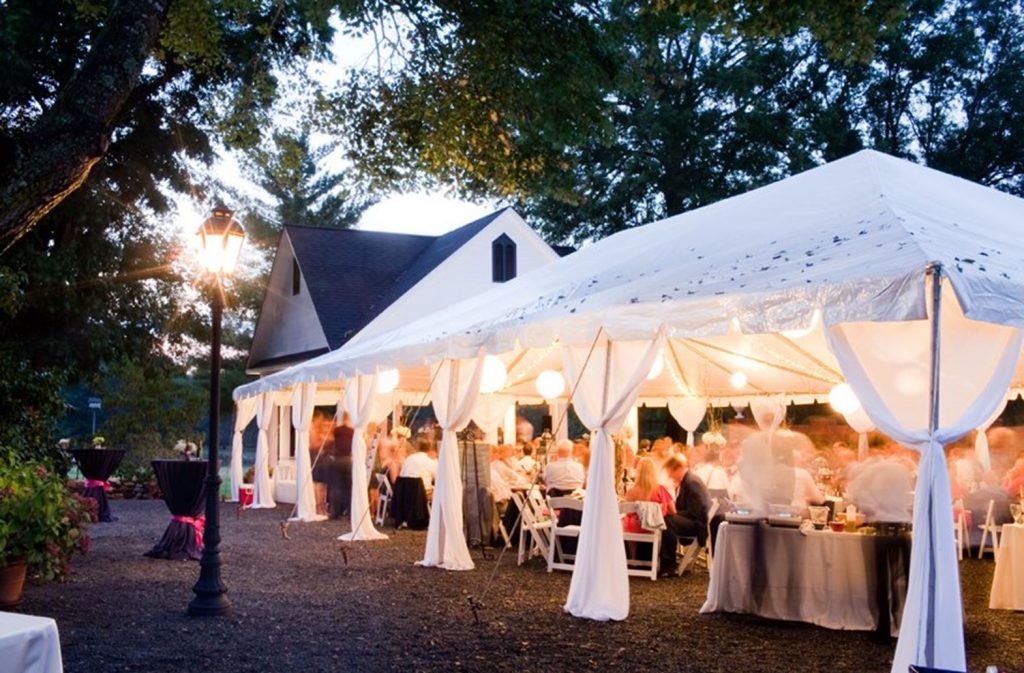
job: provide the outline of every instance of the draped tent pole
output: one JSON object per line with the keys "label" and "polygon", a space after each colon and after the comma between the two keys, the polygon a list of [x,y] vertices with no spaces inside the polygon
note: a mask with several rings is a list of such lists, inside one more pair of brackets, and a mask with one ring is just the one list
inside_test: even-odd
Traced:
{"label": "draped tent pole", "polygon": [[[942,450],[941,444],[937,445],[936,439],[940,422],[941,356],[941,320],[942,268],[940,264],[935,264],[930,267],[932,286],[931,342],[931,370],[929,419],[930,451]],[[931,617],[927,623],[925,633],[925,664],[932,665],[935,659],[935,602],[936,564],[932,562],[929,566],[929,576],[927,581],[929,606],[928,613]],[[937,555],[934,535],[928,535],[929,557],[934,559]],[[934,498],[929,498],[928,521],[934,521],[936,515]],[[948,502],[942,505],[948,507]]]}

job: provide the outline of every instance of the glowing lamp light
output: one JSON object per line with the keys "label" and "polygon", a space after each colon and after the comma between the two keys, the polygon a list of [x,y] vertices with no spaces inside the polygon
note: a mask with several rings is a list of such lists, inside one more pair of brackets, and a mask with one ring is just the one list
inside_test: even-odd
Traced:
{"label": "glowing lamp light", "polygon": [[204,271],[216,274],[231,274],[235,269],[245,235],[244,229],[233,217],[233,211],[222,205],[213,207],[213,214],[202,224],[197,233],[197,241],[199,248],[200,260]]}
{"label": "glowing lamp light", "polygon": [[852,388],[847,383],[842,383],[833,387],[828,396],[830,406],[837,412],[845,415],[849,415],[857,411],[861,406],[860,402]]}
{"label": "glowing lamp light", "polygon": [[507,370],[501,359],[493,355],[486,355],[484,359],[480,385],[480,392],[485,394],[489,393],[493,393],[503,388],[507,379]]}
{"label": "glowing lamp light", "polygon": [[665,365],[663,353],[659,352],[646,378],[648,381],[657,379],[664,371]]}
{"label": "glowing lamp light", "polygon": [[748,383],[748,378],[746,374],[740,371],[738,371],[731,374],[730,379],[730,383],[733,388],[738,390],[746,387]]}
{"label": "glowing lamp light", "polygon": [[536,382],[536,388],[538,392],[544,399],[551,400],[556,399],[561,396],[565,389],[565,380],[560,372],[553,370],[545,370],[538,375]]}
{"label": "glowing lamp light", "polygon": [[386,394],[390,393],[396,389],[400,380],[400,374],[398,370],[392,368],[390,369],[379,370],[377,378],[377,390],[378,394]]}
{"label": "glowing lamp light", "polygon": [[782,335],[790,339],[800,339],[806,337],[814,331],[821,319],[821,309],[815,309],[812,314],[810,323],[805,329],[785,330],[781,332]]}

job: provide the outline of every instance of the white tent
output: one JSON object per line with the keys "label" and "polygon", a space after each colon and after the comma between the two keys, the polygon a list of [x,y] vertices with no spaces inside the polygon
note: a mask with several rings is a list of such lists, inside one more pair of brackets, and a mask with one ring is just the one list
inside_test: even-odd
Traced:
{"label": "white tent", "polygon": [[[481,352],[499,355],[510,368],[562,368],[583,418],[594,431],[587,506],[567,610],[579,616],[622,619],[628,611],[628,588],[610,485],[602,473],[610,464],[608,436],[625,422],[624,410],[644,398],[702,398],[732,400],[770,394],[796,399],[824,396],[838,381],[848,380],[875,427],[922,454],[916,498],[912,575],[893,671],[904,671],[911,662],[964,669],[960,595],[943,445],[983,424],[1024,378],[1018,368],[1024,310],[1024,200],[875,152],[865,151],[757,190],[685,214],[611,236],[556,263],[427,318],[239,388],[236,399],[311,382],[338,381],[386,367],[401,368],[403,390],[428,390],[441,361],[478,359]],[[513,377],[506,393],[529,394],[530,377]],[[660,355],[668,366],[652,381],[646,376]]]}

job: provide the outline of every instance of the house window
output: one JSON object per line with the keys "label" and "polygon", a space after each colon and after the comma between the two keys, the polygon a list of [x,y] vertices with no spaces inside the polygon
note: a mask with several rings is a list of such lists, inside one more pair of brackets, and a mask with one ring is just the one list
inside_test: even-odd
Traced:
{"label": "house window", "polygon": [[294,296],[299,294],[301,289],[301,272],[297,260],[293,258],[292,281],[292,295]]}
{"label": "house window", "polygon": [[492,278],[494,282],[505,282],[516,277],[516,244],[507,234],[503,234],[492,242]]}

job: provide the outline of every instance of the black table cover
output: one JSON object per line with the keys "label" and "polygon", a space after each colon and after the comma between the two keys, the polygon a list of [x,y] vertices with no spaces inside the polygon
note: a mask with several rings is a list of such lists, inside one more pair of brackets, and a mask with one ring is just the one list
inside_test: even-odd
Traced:
{"label": "black table cover", "polygon": [[415,477],[399,477],[394,486],[394,498],[392,502],[392,513],[395,520],[395,528],[400,527],[404,522],[410,529],[419,530],[426,529],[429,524],[429,512],[425,488],[422,479]]}
{"label": "black table cover", "polygon": [[160,540],[145,556],[178,560],[199,560],[201,555],[203,526],[205,522],[203,515],[205,502],[205,478],[207,474],[207,460],[153,460],[152,464],[165,501],[173,517]]}
{"label": "black table cover", "polygon": [[123,449],[75,449],[72,453],[85,479],[82,496],[96,499],[98,510],[98,518],[100,522],[109,522],[118,520],[111,513],[106,493],[110,487],[108,481],[111,475],[117,468],[127,452]]}

